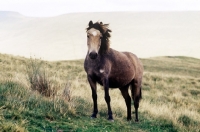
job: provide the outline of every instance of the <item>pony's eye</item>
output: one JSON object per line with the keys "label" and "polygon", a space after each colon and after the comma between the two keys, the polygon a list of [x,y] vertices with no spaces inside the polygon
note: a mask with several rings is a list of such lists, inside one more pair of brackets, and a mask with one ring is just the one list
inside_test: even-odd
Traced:
{"label": "pony's eye", "polygon": [[89,38],[89,35],[87,35],[87,38]]}

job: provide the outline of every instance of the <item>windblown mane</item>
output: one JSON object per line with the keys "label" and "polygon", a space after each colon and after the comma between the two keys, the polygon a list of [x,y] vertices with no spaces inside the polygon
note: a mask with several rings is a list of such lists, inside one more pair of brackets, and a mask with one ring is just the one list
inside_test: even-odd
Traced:
{"label": "windblown mane", "polygon": [[98,23],[100,22],[97,22],[93,24],[92,21],[90,21],[89,26],[90,27],[86,28],[87,31],[91,29],[92,28],[94,28],[100,31],[103,37],[101,39],[101,46],[99,51],[101,54],[105,53],[109,50],[110,46],[110,41],[109,39],[111,36],[109,32],[113,32],[109,29],[108,30],[109,24],[103,24],[102,22]]}

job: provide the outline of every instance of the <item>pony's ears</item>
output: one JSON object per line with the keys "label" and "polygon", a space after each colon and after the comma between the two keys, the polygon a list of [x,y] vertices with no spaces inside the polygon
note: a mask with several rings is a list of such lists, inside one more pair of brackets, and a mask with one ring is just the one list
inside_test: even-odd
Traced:
{"label": "pony's ears", "polygon": [[[98,26],[97,25],[101,27],[103,29],[102,32],[103,34],[107,32],[112,32],[109,28],[108,30],[109,24],[103,24],[103,22],[97,23],[99,22],[95,23],[96,26],[94,27]],[[92,20],[91,20],[88,25],[89,27],[86,29],[88,30],[92,27],[93,27],[94,24],[93,23]],[[101,25],[99,25],[99,24],[100,24]]]}
{"label": "pony's ears", "polygon": [[90,27],[94,24],[93,23],[91,20],[89,23],[89,27]]}

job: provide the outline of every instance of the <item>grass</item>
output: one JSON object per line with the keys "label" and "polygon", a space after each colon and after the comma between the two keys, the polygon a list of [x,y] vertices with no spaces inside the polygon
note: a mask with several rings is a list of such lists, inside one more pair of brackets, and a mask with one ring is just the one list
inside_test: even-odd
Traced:
{"label": "grass", "polygon": [[[135,123],[134,121],[128,122],[126,120],[126,108],[124,100],[119,90],[110,90],[111,102],[115,121],[111,122],[107,121],[107,109],[102,88],[98,85],[98,101],[99,111],[98,118],[94,120],[90,119],[93,103],[92,105],[91,91],[88,83],[86,79],[86,75],[83,69],[83,60],[69,61],[49,62],[41,61],[45,64],[40,66],[48,70],[45,70],[50,86],[56,89],[54,96],[45,96],[36,90],[31,89],[31,84],[28,78],[26,65],[30,64],[30,59],[8,55],[0,54],[0,110],[0,131],[17,131],[22,132],[31,131],[44,131],[48,132],[53,131],[61,131],[65,132],[72,131],[141,131],[153,131],[151,132],[168,131],[172,132],[179,131],[200,131],[200,102],[200,68],[198,65],[200,61],[199,59],[184,57],[159,57],[144,59],[142,59],[145,69],[143,81],[143,98],[141,101],[139,111],[139,115],[140,123]],[[132,114],[134,119],[134,108],[132,104]]]}

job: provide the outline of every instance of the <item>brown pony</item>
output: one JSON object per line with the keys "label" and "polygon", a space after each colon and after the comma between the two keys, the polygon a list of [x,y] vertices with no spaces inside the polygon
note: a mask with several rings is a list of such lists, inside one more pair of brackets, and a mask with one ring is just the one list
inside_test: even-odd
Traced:
{"label": "brown pony", "polygon": [[141,98],[141,87],[143,72],[143,68],[142,64],[138,58],[133,54],[129,52],[119,52],[109,47],[110,45],[109,41],[111,29],[108,29],[108,24],[103,24],[102,22],[98,22],[94,23],[90,20],[89,25],[87,29],[87,41],[88,51],[85,59],[84,66],[85,70],[87,74],[87,78],[91,87],[92,92],[93,104],[93,111],[92,118],[96,118],[98,111],[97,102],[96,83],[98,83],[104,87],[105,96],[105,100],[107,104],[108,110],[108,120],[113,120],[112,112],[110,104],[109,88],[119,88],[125,100],[127,108],[127,120],[131,120],[131,97],[129,96],[128,89],[130,85],[131,87],[132,99],[134,100],[135,114],[135,121],[138,122],[138,112],[139,102]]}

